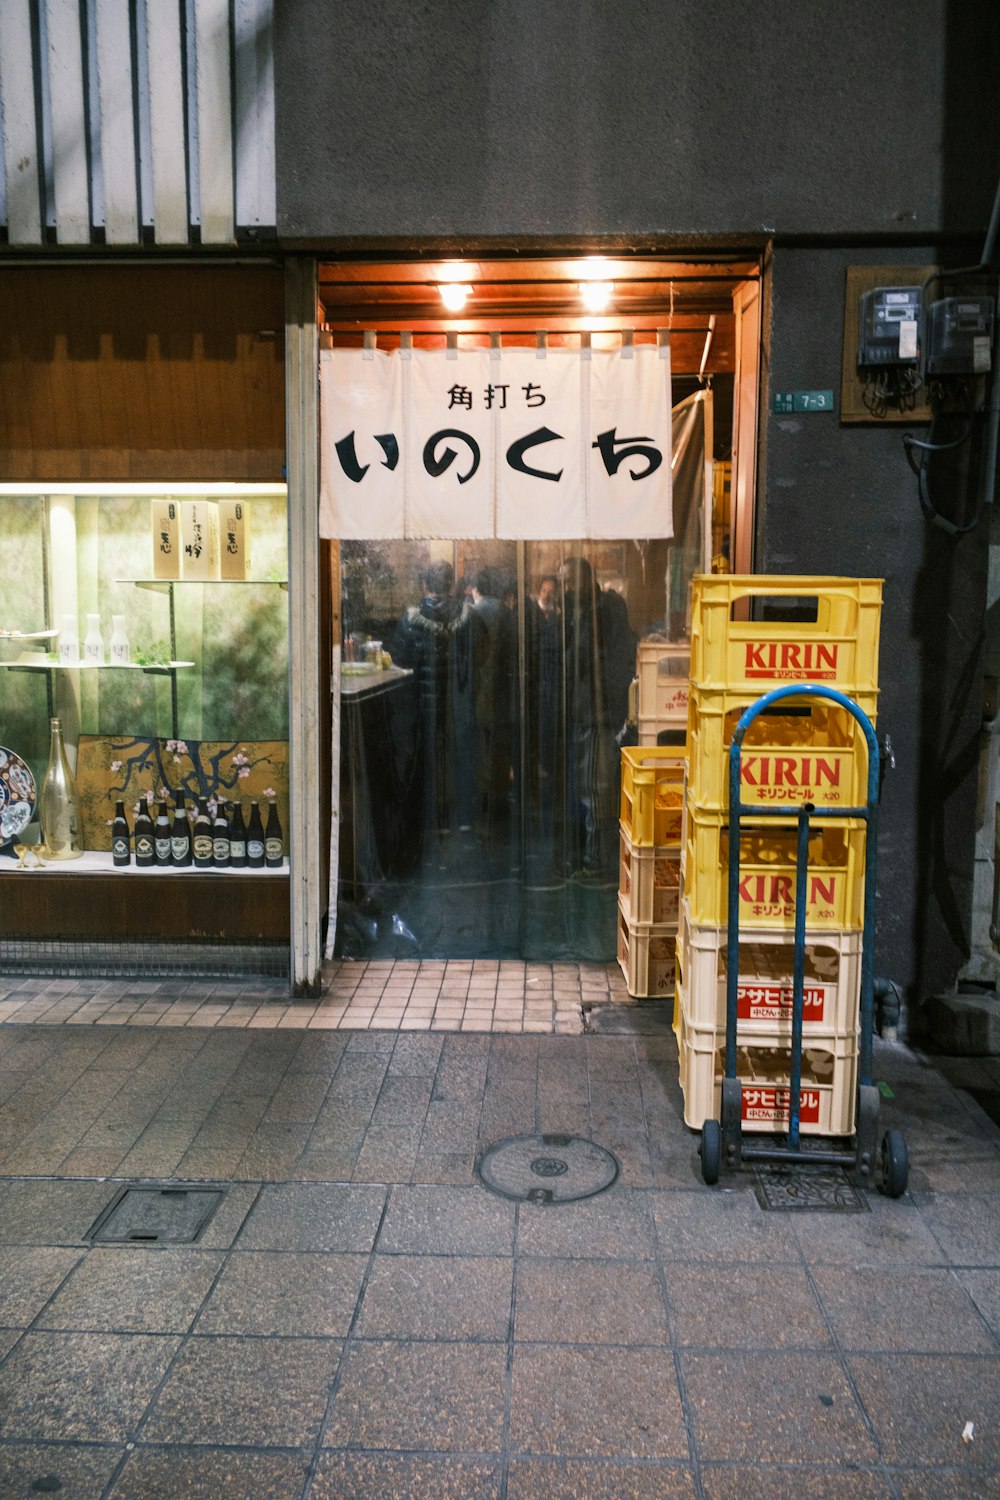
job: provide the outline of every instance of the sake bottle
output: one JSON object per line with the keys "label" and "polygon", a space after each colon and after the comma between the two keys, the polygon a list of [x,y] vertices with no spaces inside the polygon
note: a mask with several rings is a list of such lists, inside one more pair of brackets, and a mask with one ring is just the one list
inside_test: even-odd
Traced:
{"label": "sake bottle", "polygon": [[113,665],[124,665],[130,663],[130,647],[126,628],[124,615],[112,615],[112,622],[113,627],[110,642],[110,660]]}
{"label": "sake bottle", "polygon": [[138,867],[151,867],[155,862],[154,825],[149,813],[148,804],[144,801],[140,803],[139,811],[136,817],[133,836],[134,840],[135,862]]}
{"label": "sake bottle", "polygon": [[75,614],[67,613],[62,616],[62,621],[59,633],[58,648],[60,665],[64,667],[78,666],[80,658],[80,644],[77,623]]}
{"label": "sake bottle", "polygon": [[246,867],[247,859],[246,832],[242,808],[242,802],[237,802],[229,808],[230,866],[236,868]]}
{"label": "sake bottle", "polygon": [[213,867],[220,868],[228,868],[230,864],[231,849],[229,823],[228,822],[225,803],[221,801],[217,803],[213,827]]}
{"label": "sake bottle", "polygon": [[172,865],[180,867],[189,867],[192,862],[192,842],[190,825],[187,818],[183,793],[179,792],[175,794],[175,808],[171,834],[171,853]]}
{"label": "sake bottle", "polygon": [[128,866],[131,860],[130,834],[123,801],[116,801],[115,806],[115,814],[112,825],[112,849],[113,865],[118,866]]}
{"label": "sake bottle", "polygon": [[206,798],[198,798],[198,811],[193,830],[193,860],[196,868],[211,868],[213,853],[213,836],[212,823],[209,815]]}
{"label": "sake bottle", "polygon": [[269,803],[265,834],[265,862],[268,867],[280,867],[283,861],[283,836],[275,801]]}
{"label": "sake bottle", "polygon": [[264,832],[258,802],[251,801],[251,809],[247,832],[247,866],[253,868],[261,868],[265,863],[265,851]]}
{"label": "sake bottle", "polygon": [[99,666],[105,664],[105,647],[101,629],[99,613],[87,613],[87,630],[84,641],[83,661],[87,666]]}
{"label": "sake bottle", "polygon": [[54,860],[69,860],[83,855],[82,828],[76,788],[63,743],[61,720],[55,717],[50,720],[50,756],[39,798],[39,811],[47,858]]}
{"label": "sake bottle", "polygon": [[156,866],[169,866],[172,861],[171,832],[167,803],[161,800],[158,805],[154,829],[154,853]]}

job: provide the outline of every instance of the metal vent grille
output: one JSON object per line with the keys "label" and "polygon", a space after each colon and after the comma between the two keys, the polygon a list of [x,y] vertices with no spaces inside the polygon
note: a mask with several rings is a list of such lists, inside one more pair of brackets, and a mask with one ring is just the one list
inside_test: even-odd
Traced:
{"label": "metal vent grille", "polygon": [[8,974],[126,978],[155,978],[177,976],[219,977],[254,976],[275,979],[288,979],[290,972],[290,951],[287,943],[171,942],[153,937],[114,940],[0,938],[0,972]]}
{"label": "metal vent grille", "polygon": [[218,1187],[184,1187],[168,1186],[124,1187],[93,1224],[85,1237],[97,1244],[172,1245],[196,1243],[225,1196],[226,1189]]}

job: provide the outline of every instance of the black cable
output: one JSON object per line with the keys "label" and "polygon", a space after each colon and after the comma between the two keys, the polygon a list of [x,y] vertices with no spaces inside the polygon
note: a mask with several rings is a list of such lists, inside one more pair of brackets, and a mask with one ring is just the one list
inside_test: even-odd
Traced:
{"label": "black cable", "polygon": [[[954,450],[966,443],[971,436],[974,423],[974,414],[969,413],[965,429],[956,439],[946,442],[923,441],[908,433],[904,435],[902,441],[911,467],[916,474],[923,465],[923,460],[915,465],[912,450],[917,449],[930,453]],[[931,431],[932,432],[936,417],[932,420]]]}
{"label": "black cable", "polygon": [[[968,419],[963,431],[956,439],[946,442],[924,441],[916,438],[911,434],[904,434],[903,442],[908,462],[918,480],[918,499],[925,518],[933,525],[953,537],[964,535],[973,530],[981,520],[982,504],[978,504],[971,520],[960,526],[944,517],[936,508],[930,496],[929,488],[927,455],[938,452],[953,451],[968,442],[972,433],[975,415],[972,411],[965,413]],[[930,434],[932,439],[936,425],[943,414],[938,410],[931,419]],[[916,459],[913,450],[920,450],[920,457]]]}
{"label": "black cable", "polygon": [[922,511],[931,524],[942,530],[947,534],[954,537],[962,536],[972,531],[979,524],[982,513],[982,505],[978,504],[971,520],[960,526],[944,517],[934,506],[927,489],[926,465],[922,465],[917,472],[918,482],[918,495]]}

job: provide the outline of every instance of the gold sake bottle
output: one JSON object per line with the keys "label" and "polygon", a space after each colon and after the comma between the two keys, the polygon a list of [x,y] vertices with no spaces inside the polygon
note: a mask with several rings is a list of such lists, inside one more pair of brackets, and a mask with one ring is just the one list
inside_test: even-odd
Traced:
{"label": "gold sake bottle", "polygon": [[49,761],[39,797],[39,810],[46,855],[50,860],[67,860],[79,857],[83,854],[82,827],[76,788],[63,743],[61,720],[57,717],[50,720],[51,737]]}

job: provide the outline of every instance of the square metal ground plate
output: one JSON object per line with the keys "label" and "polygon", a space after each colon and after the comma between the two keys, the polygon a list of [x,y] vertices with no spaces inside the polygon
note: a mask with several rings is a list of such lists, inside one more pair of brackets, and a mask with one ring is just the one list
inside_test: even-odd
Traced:
{"label": "square metal ground plate", "polygon": [[226,1189],[215,1187],[168,1187],[144,1186],[122,1188],[93,1225],[85,1237],[95,1243],[166,1245],[191,1244],[198,1240],[225,1196]]}
{"label": "square metal ground plate", "polygon": [[755,1192],[762,1210],[856,1213],[870,1212],[866,1197],[849,1179],[843,1167],[776,1165],[754,1167]]}

